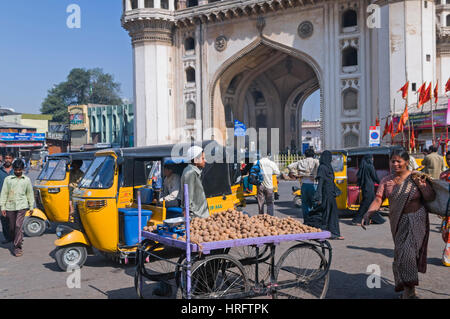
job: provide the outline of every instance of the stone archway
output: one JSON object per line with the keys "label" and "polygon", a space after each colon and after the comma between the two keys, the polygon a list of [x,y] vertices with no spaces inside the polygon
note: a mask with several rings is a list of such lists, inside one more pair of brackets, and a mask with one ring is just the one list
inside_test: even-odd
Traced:
{"label": "stone archway", "polygon": [[[316,62],[310,57],[298,51],[262,37],[248,46],[226,61],[216,73],[210,87],[210,112],[211,116],[209,126],[218,129],[222,135],[222,143],[225,143],[227,123],[230,128],[229,114],[233,113],[233,119],[237,119],[243,122],[248,126],[259,129],[258,125],[266,122],[269,133],[271,128],[279,128],[279,139],[280,151],[290,147],[292,139],[296,141],[296,147],[301,148],[301,123],[292,124],[291,117],[291,111],[295,110],[296,118],[301,107],[308,96],[317,89],[322,87],[321,71]],[[225,117],[225,106],[227,110],[228,118]],[[321,121],[323,104],[321,99]],[[259,98],[259,104],[254,100]],[[211,137],[217,139],[216,135]],[[259,117],[259,122],[255,119]]]}

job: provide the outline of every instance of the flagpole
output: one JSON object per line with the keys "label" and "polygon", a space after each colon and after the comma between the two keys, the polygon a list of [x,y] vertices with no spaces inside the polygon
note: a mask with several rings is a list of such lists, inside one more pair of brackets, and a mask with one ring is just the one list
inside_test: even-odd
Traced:
{"label": "flagpole", "polygon": [[[410,154],[411,152],[411,147],[410,143],[411,139],[411,126],[410,122],[409,113],[408,115],[408,139],[409,143],[408,147]],[[405,106],[407,110],[408,113],[408,111],[408,97],[409,93],[406,97],[406,106]],[[409,89],[409,86],[408,87]]]}
{"label": "flagpole", "polygon": [[[392,122],[393,124],[393,120],[395,113],[395,97],[394,99],[394,104],[393,109]],[[394,138],[392,134],[391,135],[391,145],[394,145]],[[394,124],[391,125],[393,125],[393,129],[392,129],[394,132]]]}
{"label": "flagpole", "polygon": [[[434,123],[433,106],[433,102],[431,98],[430,102],[431,108],[431,115],[432,127],[432,131],[433,145],[435,145],[435,127]],[[431,85],[431,89],[433,87],[432,83]],[[431,92],[430,93],[431,95]]]}

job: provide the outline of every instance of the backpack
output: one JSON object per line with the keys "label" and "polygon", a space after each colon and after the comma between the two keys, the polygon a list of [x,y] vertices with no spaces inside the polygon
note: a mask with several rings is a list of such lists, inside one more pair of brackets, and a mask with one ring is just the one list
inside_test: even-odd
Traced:
{"label": "backpack", "polygon": [[253,165],[250,171],[248,179],[250,184],[258,186],[261,185],[264,179],[263,175],[262,175],[259,161],[257,161],[257,163]]}

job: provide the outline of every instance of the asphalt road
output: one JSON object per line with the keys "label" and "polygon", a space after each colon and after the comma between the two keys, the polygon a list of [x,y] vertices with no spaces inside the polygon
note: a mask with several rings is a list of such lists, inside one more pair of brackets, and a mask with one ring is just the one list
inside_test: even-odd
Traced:
{"label": "asphalt road", "polygon": [[[134,265],[120,265],[101,256],[89,256],[85,265],[80,272],[80,288],[68,288],[67,281],[72,274],[60,271],[54,259],[54,247],[53,243],[56,238],[53,227],[40,238],[24,238],[24,255],[19,258],[12,256],[9,245],[0,245],[0,298],[105,298],[137,298],[134,288]],[[341,241],[331,241],[333,254],[327,298],[397,298],[399,294],[394,292],[393,273],[392,275],[393,245],[388,224],[370,226],[367,231],[355,226],[351,226],[350,219],[342,218],[340,221],[341,233],[346,239]],[[448,278],[450,269],[441,265],[441,257],[444,244],[438,231],[439,219],[431,215],[431,233],[428,254],[428,268],[426,274],[420,274],[420,285],[417,291],[421,298],[450,298],[450,282]],[[301,217],[301,210],[294,207],[290,187],[296,183],[282,181],[280,185],[280,198],[275,205],[276,215],[282,217]],[[380,271],[380,288],[368,288],[367,283],[370,274],[368,270],[368,265],[377,265]],[[257,211],[256,201],[250,199],[245,211],[255,215]],[[293,243],[280,244],[279,252],[289,247]],[[155,287],[155,283],[149,283],[145,292],[150,292]],[[36,172],[31,171],[30,176],[34,177]],[[0,235],[0,241],[4,237]]]}

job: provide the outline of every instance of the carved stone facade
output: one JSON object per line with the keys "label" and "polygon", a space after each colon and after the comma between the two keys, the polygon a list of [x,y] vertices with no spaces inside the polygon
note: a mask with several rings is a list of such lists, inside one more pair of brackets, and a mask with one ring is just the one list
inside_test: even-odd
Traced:
{"label": "carved stone facade", "polygon": [[[379,28],[369,28],[366,22],[369,16],[366,9],[373,2],[368,0],[341,1],[337,0],[307,0],[178,1],[172,0],[162,5],[162,0],[132,2],[124,0],[123,27],[129,31],[134,51],[136,123],[135,133],[138,145],[147,145],[180,142],[180,129],[185,131],[184,140],[194,136],[204,139],[213,138],[225,143],[227,128],[233,127],[234,119],[243,122],[249,127],[262,128],[278,128],[280,148],[301,148],[301,125],[303,104],[313,92],[320,90],[321,143],[322,149],[368,145],[369,126],[373,125],[377,116],[381,119],[400,112],[401,97],[397,91],[407,81],[420,83],[437,79],[445,83],[449,75],[447,60],[440,58],[448,52],[445,44],[437,45],[437,51],[432,49],[438,43],[446,43],[445,28],[438,32],[437,41],[435,25],[436,8],[433,2],[428,1],[427,8],[423,9],[423,0],[379,1],[381,22]],[[430,65],[424,64],[421,51],[432,56]],[[416,48],[421,42],[422,51]],[[201,128],[201,133],[192,131]]]}

